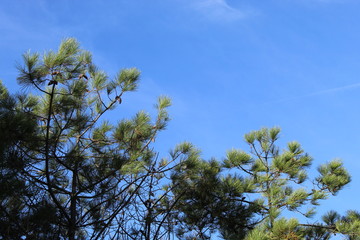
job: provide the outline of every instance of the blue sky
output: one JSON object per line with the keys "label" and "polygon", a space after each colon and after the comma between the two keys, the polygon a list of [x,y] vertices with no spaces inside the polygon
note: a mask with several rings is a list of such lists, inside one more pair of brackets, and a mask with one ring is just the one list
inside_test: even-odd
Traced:
{"label": "blue sky", "polygon": [[297,139],[315,159],[313,167],[335,158],[343,159],[353,178],[352,183],[336,197],[326,201],[319,210],[324,211],[335,209],[343,212],[348,209],[358,209],[360,178],[360,157],[358,153],[360,148],[360,26],[360,1],[352,0],[271,0],[261,1],[239,0],[122,0],[94,1],[0,0],[0,78],[12,92],[21,90],[16,83],[15,63],[21,61],[21,54],[28,49],[41,52],[48,49],[55,49],[64,37],[75,37],[81,42],[82,47],[93,52],[95,62],[110,75],[115,75],[120,68],[137,67],[142,71],[142,82],[138,92],[129,94],[120,108],[111,114],[111,119],[118,119],[140,109],[151,111],[158,95],[169,95],[173,100],[173,106],[170,111],[172,120],[167,130],[160,135],[156,145],[163,155],[176,144],[186,140],[192,142],[202,150],[204,158],[216,157],[221,160],[227,149],[236,148],[248,149],[243,141],[243,134],[262,127],[281,126],[283,143]]}

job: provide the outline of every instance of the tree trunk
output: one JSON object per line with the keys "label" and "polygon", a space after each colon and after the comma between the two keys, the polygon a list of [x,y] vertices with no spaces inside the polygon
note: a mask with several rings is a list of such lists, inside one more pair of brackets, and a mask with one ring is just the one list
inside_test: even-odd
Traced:
{"label": "tree trunk", "polygon": [[77,178],[78,165],[76,162],[75,165],[73,172],[72,181],[72,187],[70,205],[70,213],[69,232],[68,234],[69,240],[75,240],[76,230],[77,230],[76,221],[77,220],[76,217],[77,213],[76,210],[77,198],[76,194],[77,188],[77,181],[76,176]]}

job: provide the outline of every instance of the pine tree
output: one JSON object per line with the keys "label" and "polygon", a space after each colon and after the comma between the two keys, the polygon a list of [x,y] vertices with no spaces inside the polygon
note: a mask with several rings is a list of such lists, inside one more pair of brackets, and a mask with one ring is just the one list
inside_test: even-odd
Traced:
{"label": "pine tree", "polygon": [[357,223],[353,218],[348,226],[342,221],[335,220],[332,224],[328,221],[323,224],[302,224],[296,218],[287,219],[282,215],[285,211],[296,212],[310,219],[315,213],[315,206],[319,205],[319,201],[327,198],[332,195],[336,195],[351,179],[348,173],[340,160],[336,159],[322,165],[318,168],[319,176],[308,182],[307,168],[311,167],[312,159],[304,150],[298,142],[289,142],[286,149],[281,152],[277,142],[280,132],[279,128],[263,129],[245,134],[245,139],[251,150],[249,154],[243,151],[234,149],[229,151],[223,163],[224,167],[231,170],[236,170],[244,177],[240,178],[236,175],[229,174],[227,178],[233,181],[241,181],[250,187],[245,191],[247,198],[244,202],[258,207],[257,219],[258,223],[255,229],[249,233],[245,239],[251,240],[260,239],[314,239],[315,234],[322,239],[327,239],[332,233],[359,234]]}
{"label": "pine tree", "polygon": [[[54,232],[50,224],[52,216],[51,207],[47,205],[41,190],[32,188],[28,181],[23,178],[22,171],[28,163],[28,157],[16,147],[25,143],[32,144],[34,140],[36,122],[27,114],[17,110],[16,98],[12,97],[0,82],[0,172],[1,176],[0,181],[0,237],[3,239],[19,239],[29,231],[33,231],[32,235],[34,239],[40,236],[38,233]],[[47,237],[57,239],[48,234],[44,234],[44,238]],[[45,208],[47,209],[44,215]]]}
{"label": "pine tree", "polygon": [[224,160],[220,161],[213,159],[209,161],[202,160],[198,154],[174,170],[172,177],[172,183],[174,187],[174,195],[180,196],[179,204],[176,206],[177,234],[180,239],[210,239],[213,234],[220,234],[223,238],[228,240],[305,239],[328,239],[335,234],[342,234],[351,239],[357,239],[360,234],[359,222],[360,216],[356,211],[349,211],[347,215],[342,217],[335,212],[331,211],[323,217],[323,223],[302,223],[296,218],[285,219],[286,212],[293,212],[309,218],[315,214],[315,207],[332,195],[336,195],[351,179],[341,161],[336,159],[318,167],[319,176],[310,181],[307,175],[307,169],[311,166],[312,158],[302,149],[300,144],[296,142],[289,142],[286,149],[281,151],[277,144],[280,132],[279,128],[263,129],[246,134],[245,139],[250,148],[250,153],[236,149],[229,150]]}
{"label": "pine tree", "polygon": [[254,214],[259,207],[255,205],[249,205],[242,201],[245,199],[243,193],[250,190],[242,179],[224,178],[221,172],[223,169],[220,162],[214,159],[207,161],[200,158],[200,151],[189,143],[185,145],[191,153],[191,157],[189,157],[180,165],[174,170],[171,177],[174,196],[178,198],[178,203],[175,207],[174,216],[175,222],[177,223],[175,231],[179,239],[210,239],[213,234],[219,232],[224,239],[243,239],[248,231],[254,227],[257,222],[253,220]]}
{"label": "pine tree", "polygon": [[159,132],[165,129],[169,120],[167,109],[171,103],[168,97],[160,97],[156,105],[157,114],[154,119],[147,113],[140,111],[132,119],[122,119],[117,123],[104,119],[107,113],[121,106],[125,93],[137,90],[140,73],[136,68],[123,69],[112,79],[94,65],[90,53],[81,49],[75,38],[64,39],[57,51],[50,51],[42,54],[28,52],[23,55],[23,64],[18,65],[19,74],[18,81],[28,91],[24,94],[11,95],[0,82],[0,175],[0,239],[112,239],[151,240],[170,239],[175,235],[180,239],[209,239],[213,233],[219,233],[226,240],[295,239],[329,239],[332,234],[343,234],[349,239],[358,239],[360,235],[360,213],[350,210],[344,217],[332,211],[322,217],[323,223],[303,224],[297,219],[286,219],[282,213],[286,211],[297,212],[309,218],[315,213],[314,207],[304,211],[305,206],[318,206],[319,201],[336,194],[350,181],[350,177],[340,160],[334,160],[318,168],[319,176],[308,182],[307,168],[311,166],[312,159],[297,142],[289,142],[286,149],[281,151],[277,144],[280,128],[273,128],[250,132],[245,139],[250,148],[250,153],[234,149],[227,152],[226,158],[222,161],[202,159],[199,150],[189,143],[180,144],[170,154],[170,158],[160,158],[152,146]]}
{"label": "pine tree", "polygon": [[[156,105],[157,115],[153,121],[150,115],[142,111],[138,112],[132,119],[123,119],[116,124],[102,119],[106,113],[118,107],[123,102],[124,93],[137,90],[140,73],[136,68],[123,69],[112,79],[94,65],[90,53],[81,49],[77,41],[70,38],[64,40],[57,51],[48,51],[42,55],[28,52],[23,55],[23,64],[18,65],[19,74],[18,81],[29,92],[12,97],[1,84],[1,95],[0,118],[2,139],[9,139],[1,143],[1,199],[0,220],[4,223],[0,229],[3,239],[19,239],[23,237],[30,239],[103,239],[107,237],[137,239],[160,239],[160,235],[167,231],[165,227],[165,218],[169,216],[166,211],[158,211],[156,217],[150,218],[150,210],[155,209],[155,205],[150,206],[141,197],[146,192],[152,197],[156,177],[167,171],[168,164],[159,165],[157,155],[151,146],[158,133],[165,128],[169,120],[167,109],[170,105],[170,98],[161,97]],[[147,219],[162,219],[151,224],[144,225]],[[141,218],[131,218],[137,214]]]}

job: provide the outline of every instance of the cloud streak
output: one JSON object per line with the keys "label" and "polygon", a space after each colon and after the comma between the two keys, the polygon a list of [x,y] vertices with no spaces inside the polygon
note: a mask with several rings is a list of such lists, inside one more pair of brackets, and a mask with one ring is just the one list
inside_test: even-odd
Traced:
{"label": "cloud streak", "polygon": [[233,21],[241,19],[249,15],[245,12],[230,6],[226,1],[227,0],[198,0],[193,2],[192,1],[192,5],[195,9],[206,17],[213,20],[229,21]]}
{"label": "cloud streak", "polygon": [[304,95],[287,98],[276,100],[269,103],[279,103],[288,101],[301,99],[311,97],[323,95],[332,93],[336,93],[339,92],[353,89],[358,88],[360,87],[360,83],[354,83],[356,84],[352,84],[339,87],[336,88],[332,88],[314,92],[307,94]]}
{"label": "cloud streak", "polygon": [[312,4],[316,3],[321,4],[328,4],[343,3],[347,3],[353,1],[351,0],[299,0],[301,3],[301,1],[306,3],[308,4]]}

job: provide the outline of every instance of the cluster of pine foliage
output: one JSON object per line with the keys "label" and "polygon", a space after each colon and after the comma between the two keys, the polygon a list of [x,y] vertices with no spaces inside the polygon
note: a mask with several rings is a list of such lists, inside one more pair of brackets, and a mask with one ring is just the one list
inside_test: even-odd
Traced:
{"label": "cluster of pine foliage", "polygon": [[26,94],[10,94],[0,82],[0,239],[79,239],[159,240],[164,239],[209,239],[213,236],[220,236],[225,240],[308,239],[330,239],[333,234],[341,234],[348,239],[360,239],[360,213],[351,210],[343,217],[332,210],[319,221],[302,223],[296,218],[285,218],[283,213],[289,211],[298,213],[309,218],[314,215],[316,206],[323,200],[337,193],[351,180],[341,161],[334,160],[318,167],[319,175],[311,179],[307,175],[307,170],[311,165],[312,159],[297,142],[290,142],[284,147],[278,146],[279,128],[262,129],[245,135],[245,140],[249,147],[248,152],[235,149],[229,150],[223,160],[205,160],[201,158],[200,151],[190,143],[182,143],[175,147],[168,156],[160,157],[152,145],[158,134],[166,128],[169,120],[167,109],[172,103],[168,97],[160,97],[156,103],[157,116],[152,116],[142,110],[129,119],[119,118],[116,124],[105,119],[106,113],[119,107],[128,92],[137,90],[140,73],[134,68],[121,70],[113,79],[93,65],[91,53],[81,50],[76,39],[65,39],[57,51],[50,51],[42,54],[26,52],[23,56],[23,63],[18,65],[18,82],[27,90]]}

